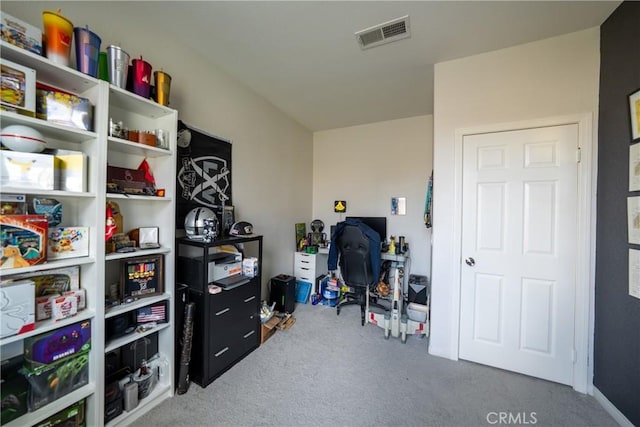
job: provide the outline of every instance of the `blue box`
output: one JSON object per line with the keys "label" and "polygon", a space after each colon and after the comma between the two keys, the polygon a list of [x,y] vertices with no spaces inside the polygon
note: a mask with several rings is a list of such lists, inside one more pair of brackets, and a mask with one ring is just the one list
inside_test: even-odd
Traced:
{"label": "blue box", "polygon": [[312,284],[308,282],[302,281],[296,281],[296,302],[299,303],[307,304],[310,296]]}

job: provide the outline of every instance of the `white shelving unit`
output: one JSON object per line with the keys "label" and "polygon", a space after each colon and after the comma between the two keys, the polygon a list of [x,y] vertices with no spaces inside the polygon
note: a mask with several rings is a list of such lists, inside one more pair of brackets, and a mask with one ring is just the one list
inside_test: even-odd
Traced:
{"label": "white shelving unit", "polygon": [[[1,58],[36,70],[36,81],[59,88],[90,100],[94,108],[93,131],[78,129],[8,112],[0,112],[1,127],[19,123],[35,128],[41,132],[47,141],[47,147],[83,151],[87,156],[87,191],[82,193],[63,191],[36,191],[3,186],[0,193],[22,194],[55,198],[63,204],[63,226],[89,226],[89,256],[55,261],[24,268],[0,270],[0,279],[9,279],[14,275],[80,265],[80,284],[86,291],[87,308],[74,317],[60,322],[39,322],[34,332],[0,339],[1,349],[22,345],[25,337],[39,334],[82,320],[90,319],[92,323],[92,346],[89,362],[89,384],[37,410],[10,422],[7,426],[32,425],[41,421],[79,400],[86,397],[87,425],[103,425],[105,406],[105,354],[146,335],[158,334],[158,350],[169,362],[153,392],[139,403],[135,410],[123,413],[107,425],[128,424],[173,394],[175,387],[173,367],[174,343],[174,327],[172,322],[160,325],[144,333],[137,333],[106,342],[106,320],[159,301],[168,301],[169,320],[174,320],[173,298],[174,294],[175,194],[177,115],[176,111],[58,64],[2,41],[0,45]],[[161,253],[164,257],[164,289],[161,295],[142,299],[105,310],[106,286],[119,278],[120,262],[128,258]],[[123,216],[124,232],[140,227],[159,226],[159,249],[147,250],[124,254],[117,253],[107,254],[104,235],[105,225],[105,207],[108,200],[117,201]],[[145,158],[154,172],[157,188],[165,189],[165,197],[134,196],[106,193],[107,165],[136,169]],[[152,147],[109,136],[109,118],[123,122],[127,128],[145,131],[164,129],[169,133],[168,149]]]}
{"label": "white shelving unit", "polygon": [[[128,253],[115,253],[105,254],[105,285],[119,281],[121,261],[135,257],[159,254],[164,255],[164,294],[140,299],[130,303],[111,308],[102,317],[108,319],[160,301],[169,301],[169,319],[174,319],[173,305],[175,268],[174,263],[175,229],[175,204],[177,111],[113,86],[108,86],[108,118],[116,122],[122,121],[126,128],[144,131],[164,130],[169,132],[169,149],[152,147],[110,136],[106,137],[106,163],[111,166],[136,169],[145,158],[154,173],[156,188],[165,190],[165,197],[105,193],[105,200],[117,203],[123,216],[123,231],[141,227],[159,227],[159,248]],[[175,388],[173,367],[174,341],[174,323],[164,323],[142,333],[136,332],[104,342],[104,354],[108,353],[149,335],[157,334],[159,353],[169,361],[169,366],[151,394],[140,401],[135,410],[123,413],[109,422],[109,426],[129,423],[173,394]],[[99,411],[104,414],[104,407]],[[100,403],[104,406],[104,398]]]}

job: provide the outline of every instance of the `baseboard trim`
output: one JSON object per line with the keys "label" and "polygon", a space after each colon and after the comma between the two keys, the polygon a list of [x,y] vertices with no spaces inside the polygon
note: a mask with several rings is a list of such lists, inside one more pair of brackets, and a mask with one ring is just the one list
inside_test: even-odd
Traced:
{"label": "baseboard trim", "polygon": [[602,394],[594,385],[593,389],[593,393],[594,397],[599,404],[604,408],[607,413],[612,416],[617,423],[622,427],[634,427],[632,423],[608,400],[604,394]]}
{"label": "baseboard trim", "polygon": [[433,345],[429,345],[428,349],[428,353],[433,356],[445,358],[450,360],[457,361],[458,359],[457,357],[453,357],[450,351],[446,351],[446,350],[447,349],[434,347]]}

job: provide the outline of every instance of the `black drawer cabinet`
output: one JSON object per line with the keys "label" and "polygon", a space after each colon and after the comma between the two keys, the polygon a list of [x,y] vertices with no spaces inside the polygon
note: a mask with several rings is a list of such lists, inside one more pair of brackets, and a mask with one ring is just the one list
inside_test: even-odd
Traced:
{"label": "black drawer cabinet", "polygon": [[[196,305],[190,366],[190,379],[204,388],[260,345],[260,319],[259,315],[261,288],[261,275],[241,281],[241,285],[231,286],[216,295],[201,291],[208,288],[209,283],[203,284],[200,278],[207,278],[207,264],[199,266],[202,270],[201,274],[178,275],[177,282],[189,285],[189,300]],[[186,239],[178,239],[178,263],[185,258],[194,258],[207,259],[206,253],[224,245],[240,246],[244,257],[258,257],[258,272],[261,272],[262,246],[262,236],[253,236],[248,238],[234,238],[218,240],[208,244]]]}

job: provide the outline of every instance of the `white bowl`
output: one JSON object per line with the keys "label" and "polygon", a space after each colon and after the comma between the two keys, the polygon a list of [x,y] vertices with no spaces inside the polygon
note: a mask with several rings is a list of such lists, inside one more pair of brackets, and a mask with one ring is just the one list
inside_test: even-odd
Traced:
{"label": "white bowl", "polygon": [[3,145],[8,148],[15,151],[37,153],[41,152],[45,149],[46,143],[42,134],[37,130],[27,126],[21,125],[11,125],[2,129],[0,133],[0,139]]}

